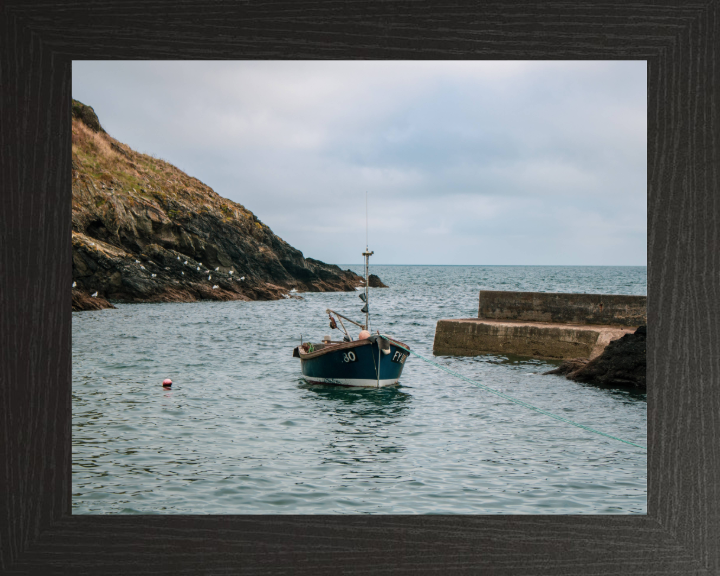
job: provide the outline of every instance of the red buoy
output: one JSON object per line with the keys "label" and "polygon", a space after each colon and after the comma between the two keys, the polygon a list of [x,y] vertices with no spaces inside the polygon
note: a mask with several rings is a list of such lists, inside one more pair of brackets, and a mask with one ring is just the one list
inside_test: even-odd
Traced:
{"label": "red buoy", "polygon": [[172,380],[168,378],[163,381],[163,387],[171,387],[172,385]]}

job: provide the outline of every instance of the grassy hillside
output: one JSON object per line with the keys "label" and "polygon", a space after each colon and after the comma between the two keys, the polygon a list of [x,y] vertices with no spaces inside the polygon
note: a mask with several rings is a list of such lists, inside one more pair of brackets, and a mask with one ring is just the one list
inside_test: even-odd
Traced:
{"label": "grassy hillside", "polygon": [[91,108],[73,100],[72,147],[73,278],[76,291],[116,301],[191,301],[199,299],[274,299],[283,297],[294,287],[298,292],[352,290],[362,281],[356,274],[310,259],[278,237],[250,211],[240,204],[221,197],[208,186],[161,159],[134,151],[105,132]]}

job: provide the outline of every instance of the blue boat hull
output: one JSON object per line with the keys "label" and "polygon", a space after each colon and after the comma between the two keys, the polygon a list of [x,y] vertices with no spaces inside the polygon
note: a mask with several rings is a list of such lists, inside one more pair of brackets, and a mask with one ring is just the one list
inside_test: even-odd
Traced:
{"label": "blue boat hull", "polygon": [[388,352],[383,351],[377,342],[364,341],[326,345],[311,353],[298,346],[294,355],[300,358],[303,377],[309,382],[347,386],[372,387],[382,387],[395,384],[399,381],[408,352],[390,341]]}

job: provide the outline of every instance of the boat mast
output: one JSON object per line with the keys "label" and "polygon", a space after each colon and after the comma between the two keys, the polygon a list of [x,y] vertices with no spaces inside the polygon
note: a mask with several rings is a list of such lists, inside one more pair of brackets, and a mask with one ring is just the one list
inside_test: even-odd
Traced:
{"label": "boat mast", "polygon": [[365,258],[365,306],[363,307],[366,316],[365,329],[369,331],[369,291],[368,280],[369,258],[375,252],[370,252],[366,246],[366,251],[362,253]]}
{"label": "boat mast", "polygon": [[369,257],[374,254],[374,252],[370,252],[368,246],[368,221],[367,198],[367,190],[366,193],[366,249],[363,255],[365,258],[365,304],[364,308],[366,317],[365,329],[369,331]]}

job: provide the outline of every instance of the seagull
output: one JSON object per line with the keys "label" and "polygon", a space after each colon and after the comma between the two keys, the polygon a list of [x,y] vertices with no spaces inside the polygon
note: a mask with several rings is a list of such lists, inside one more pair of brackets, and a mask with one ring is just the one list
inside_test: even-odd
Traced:
{"label": "seagull", "polygon": [[231,275],[232,275],[234,271],[231,270],[229,273]]}
{"label": "seagull", "polygon": [[291,291],[291,293],[293,293],[297,292],[297,291],[294,287]]}
{"label": "seagull", "polygon": [[94,297],[97,297],[98,293],[97,291],[95,292],[90,296]]}
{"label": "seagull", "polygon": [[156,274],[151,274],[151,277],[155,278],[156,276]]}
{"label": "seagull", "polygon": [[136,259],[135,261],[136,263],[140,263],[140,261]]}
{"label": "seagull", "polygon": [[141,265],[140,268],[144,270],[145,270],[145,267]]}
{"label": "seagull", "polygon": [[211,276],[208,276],[208,280],[211,280]]}
{"label": "seagull", "polygon": [[197,271],[200,271],[200,267],[197,267]]}
{"label": "seagull", "polygon": [[219,271],[219,267],[216,267],[215,271]]}
{"label": "seagull", "polygon": [[241,281],[245,279],[244,275],[243,277],[240,278]]}
{"label": "seagull", "polygon": [[187,259],[184,263],[186,266],[188,263]]}
{"label": "seagull", "polygon": [[184,271],[182,271],[181,274],[184,275]]}
{"label": "seagull", "polygon": [[73,282],[72,287],[75,288],[76,286],[76,282]]}
{"label": "seagull", "polygon": [[214,289],[216,289],[220,287],[218,285],[214,285],[213,288]]}
{"label": "seagull", "polygon": [[91,246],[95,246],[95,243],[91,242],[90,244]]}

